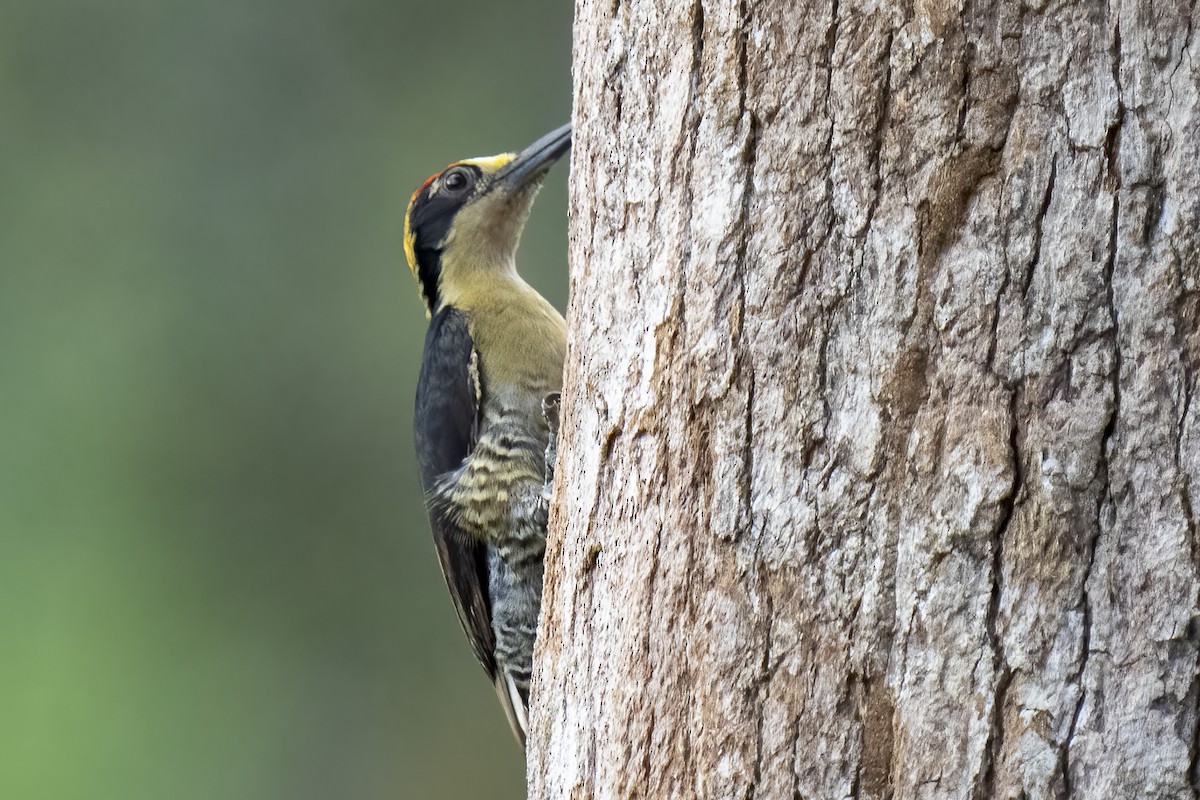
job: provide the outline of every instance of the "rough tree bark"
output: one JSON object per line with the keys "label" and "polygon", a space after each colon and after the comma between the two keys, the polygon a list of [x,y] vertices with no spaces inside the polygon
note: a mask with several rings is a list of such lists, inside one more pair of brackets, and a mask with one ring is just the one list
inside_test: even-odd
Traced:
{"label": "rough tree bark", "polygon": [[529,755],[530,798],[1177,798],[1197,796],[1200,611],[1200,420],[1194,400],[1200,356],[1200,11],[1194,2],[875,3],[850,0],[580,0],[576,6],[575,127],[571,195],[572,326]]}

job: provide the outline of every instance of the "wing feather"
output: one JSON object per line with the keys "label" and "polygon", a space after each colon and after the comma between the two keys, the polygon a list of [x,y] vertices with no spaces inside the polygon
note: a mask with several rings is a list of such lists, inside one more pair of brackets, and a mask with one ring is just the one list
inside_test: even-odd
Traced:
{"label": "wing feather", "polygon": [[[473,446],[477,427],[481,391],[476,366],[477,359],[464,315],[452,307],[444,307],[431,320],[427,334],[415,405],[415,443],[422,487],[427,496],[439,477],[460,467]],[[495,681],[494,640],[488,591],[488,570],[486,546],[462,531],[441,509],[426,502],[434,540],[442,571],[464,631],[475,655],[490,677]]]}

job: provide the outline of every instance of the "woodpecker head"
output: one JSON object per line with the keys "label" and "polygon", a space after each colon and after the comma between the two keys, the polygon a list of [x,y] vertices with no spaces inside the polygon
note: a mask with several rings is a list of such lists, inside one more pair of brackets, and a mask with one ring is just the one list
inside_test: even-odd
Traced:
{"label": "woodpecker head", "polygon": [[475,270],[515,270],[515,251],[536,195],[550,166],[570,148],[570,125],[562,126],[541,138],[518,154],[511,153],[459,161],[427,179],[413,194],[406,213],[404,243],[409,266],[417,280],[429,312],[437,308],[446,281],[461,280]]}

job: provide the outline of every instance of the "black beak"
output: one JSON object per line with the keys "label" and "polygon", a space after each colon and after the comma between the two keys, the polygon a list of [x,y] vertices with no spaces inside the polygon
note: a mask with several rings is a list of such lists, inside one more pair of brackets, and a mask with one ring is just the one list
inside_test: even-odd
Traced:
{"label": "black beak", "polygon": [[553,164],[569,150],[571,143],[571,128],[569,123],[545,135],[523,150],[506,166],[496,178],[494,185],[509,191],[519,190],[541,179]]}

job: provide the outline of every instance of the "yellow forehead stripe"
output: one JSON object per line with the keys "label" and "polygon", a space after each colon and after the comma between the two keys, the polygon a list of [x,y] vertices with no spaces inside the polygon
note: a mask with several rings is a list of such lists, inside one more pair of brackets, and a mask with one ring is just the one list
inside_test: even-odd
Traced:
{"label": "yellow forehead stripe", "polygon": [[513,161],[516,157],[516,153],[504,153],[498,155],[487,157],[482,157],[467,159],[456,162],[449,166],[466,165],[476,166],[487,172],[499,169]]}

